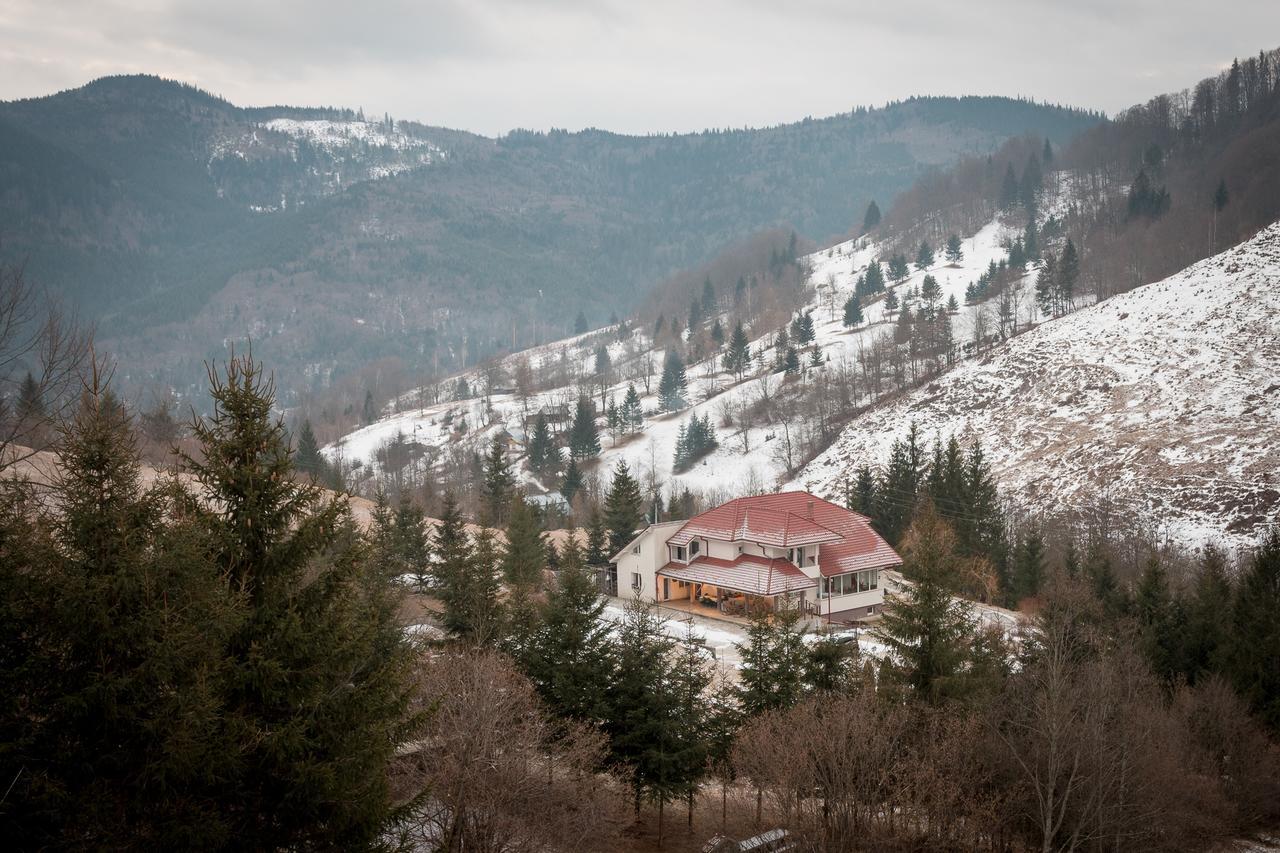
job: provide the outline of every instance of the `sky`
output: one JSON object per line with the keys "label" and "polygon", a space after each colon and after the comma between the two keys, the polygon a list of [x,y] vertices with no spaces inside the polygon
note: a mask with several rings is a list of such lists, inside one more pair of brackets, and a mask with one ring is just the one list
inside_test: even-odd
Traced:
{"label": "sky", "polygon": [[922,94],[1001,94],[1116,112],[1158,93],[1181,90],[1242,56],[1280,46],[1280,2],[1270,0],[874,0],[427,0],[0,0],[0,100],[51,94],[112,73],[150,73],[198,85],[237,104],[362,107],[368,113],[497,135],[513,128],[603,128],[630,134],[778,124]]}

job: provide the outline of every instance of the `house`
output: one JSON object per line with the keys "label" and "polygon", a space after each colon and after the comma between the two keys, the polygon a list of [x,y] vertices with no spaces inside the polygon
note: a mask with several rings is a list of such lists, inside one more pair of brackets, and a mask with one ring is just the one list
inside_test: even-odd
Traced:
{"label": "house", "polygon": [[545,421],[552,436],[560,435],[571,426],[574,414],[567,405],[550,405],[539,411],[527,414],[523,419],[525,433],[532,434],[540,415]]}
{"label": "house", "polygon": [[736,499],[685,521],[674,521],[648,526],[614,556],[618,593],[657,603],[683,601],[717,608],[724,613],[743,613],[753,606],[773,607],[780,596],[797,601],[806,612],[834,622],[853,622],[878,615],[885,598],[879,572],[901,566],[901,557],[872,529],[868,518],[801,490]]}
{"label": "house", "polygon": [[519,428],[500,429],[496,436],[503,449],[508,461],[513,461],[523,455],[526,449],[526,440],[524,431]]}

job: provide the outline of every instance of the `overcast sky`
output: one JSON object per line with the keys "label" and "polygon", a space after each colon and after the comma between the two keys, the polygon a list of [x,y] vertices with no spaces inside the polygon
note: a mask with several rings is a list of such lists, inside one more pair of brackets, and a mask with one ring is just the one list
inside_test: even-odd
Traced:
{"label": "overcast sky", "polygon": [[495,134],[517,127],[600,127],[629,133],[780,123],[919,94],[1006,94],[1115,111],[1160,92],[1182,89],[1240,56],[1280,45],[1280,0],[881,0],[786,0],[355,0],[0,0],[0,99],[44,95],[114,73],[150,73],[194,83],[242,105],[291,104],[363,107],[366,112]]}

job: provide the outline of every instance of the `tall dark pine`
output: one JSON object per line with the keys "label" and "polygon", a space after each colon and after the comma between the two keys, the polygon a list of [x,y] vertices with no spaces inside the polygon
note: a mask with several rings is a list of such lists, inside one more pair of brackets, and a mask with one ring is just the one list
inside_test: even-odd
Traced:
{"label": "tall dark pine", "polygon": [[683,408],[686,404],[685,396],[687,387],[687,378],[684,364],[676,350],[668,350],[665,356],[663,370],[658,389],[660,404],[664,411],[673,411]]}
{"label": "tall dark pine", "polygon": [[864,321],[863,313],[860,301],[857,295],[851,295],[845,303],[843,311],[843,324],[847,327],[856,327],[862,324]]}
{"label": "tall dark pine", "polygon": [[869,204],[864,215],[863,232],[865,233],[871,230],[880,224],[881,220],[881,212],[875,200],[872,200]]}
{"label": "tall dark pine", "polygon": [[493,525],[501,525],[505,520],[515,481],[501,440],[496,436],[491,443],[484,461],[484,476],[482,492],[485,524]]}
{"label": "tall dark pine", "polygon": [[543,414],[539,413],[536,418],[534,427],[527,449],[529,466],[535,473],[542,474],[554,471],[559,467],[560,459],[559,449],[555,447],[549,427]]}
{"label": "tall dark pine", "polygon": [[584,395],[579,397],[573,423],[570,430],[569,448],[571,459],[584,460],[598,455],[601,449],[594,405],[588,397]]}
{"label": "tall dark pine", "polygon": [[200,452],[183,458],[205,504],[200,516],[210,551],[230,584],[244,596],[244,618],[226,646],[235,675],[228,687],[224,718],[241,739],[235,771],[222,777],[219,799],[232,817],[233,836],[239,845],[261,849],[368,846],[381,836],[392,809],[387,771],[398,744],[408,739],[411,651],[400,628],[389,584],[369,568],[346,501],[332,498],[313,485],[295,483],[285,426],[271,415],[275,407],[273,385],[250,357],[234,357],[221,375],[210,370],[213,414],[191,425]]}
{"label": "tall dark pine", "polygon": [[519,495],[511,500],[511,507],[508,513],[509,521],[506,531],[506,544],[501,563],[503,574],[509,584],[532,590],[541,586],[542,575],[546,565],[546,552],[536,515],[527,502]]}
{"label": "tall dark pine", "polygon": [[305,419],[300,430],[295,457],[295,467],[300,471],[318,479],[325,473],[326,462],[320,451],[319,445],[310,421]]}
{"label": "tall dark pine", "polygon": [[737,322],[732,332],[727,349],[723,357],[723,364],[726,370],[731,372],[740,379],[750,365],[751,358],[748,339],[741,322]]}
{"label": "tall dark pine", "polygon": [[213,560],[203,528],[185,511],[193,501],[177,487],[142,488],[135,442],[126,412],[94,376],[77,412],[58,440],[59,476],[38,499],[19,481],[0,482],[0,689],[0,777],[5,778],[0,833],[12,850],[164,849],[233,846],[238,819],[233,804],[220,802],[218,780],[238,773],[237,752],[246,746],[224,712],[223,687],[235,674],[224,648],[244,617]]}
{"label": "tall dark pine", "polygon": [[896,544],[908,526],[914,514],[923,472],[923,454],[919,442],[917,426],[913,423],[907,439],[895,441],[882,479],[877,489],[877,509],[874,519],[877,530],[892,544]]}
{"label": "tall dark pine", "polygon": [[643,502],[638,483],[631,475],[625,460],[618,460],[605,502],[605,523],[608,530],[609,553],[614,554],[621,550],[634,536],[636,532],[644,523]]}
{"label": "tall dark pine", "polygon": [[1280,660],[1280,533],[1273,529],[1257,551],[1238,583],[1232,610],[1231,625],[1233,638],[1228,670],[1235,687],[1273,734],[1280,733],[1280,668],[1275,663]]}

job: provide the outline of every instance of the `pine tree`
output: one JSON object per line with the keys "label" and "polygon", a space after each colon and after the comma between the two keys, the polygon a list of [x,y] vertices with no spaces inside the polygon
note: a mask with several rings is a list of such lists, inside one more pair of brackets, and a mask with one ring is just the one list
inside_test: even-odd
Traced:
{"label": "pine tree", "polygon": [[964,256],[960,237],[956,234],[952,233],[947,240],[945,251],[945,256],[948,262],[953,263],[957,263],[962,260]]}
{"label": "pine tree", "polygon": [[544,474],[555,470],[559,465],[560,460],[559,449],[555,447],[549,427],[543,414],[539,413],[537,417],[527,450],[529,466],[535,473]]}
{"label": "pine tree", "polygon": [[790,708],[802,698],[808,656],[800,623],[801,615],[798,607],[780,598],[772,612],[759,606],[752,612],[745,643],[736,644],[741,660],[737,697],[743,712],[749,716]]}
{"label": "pine tree", "polygon": [[948,313],[954,314],[958,312],[959,308],[959,304],[953,292],[948,298],[946,306]]}
{"label": "pine tree", "polygon": [[[872,260],[869,264],[865,273],[864,285],[867,296],[883,291],[886,285],[885,275],[882,266],[878,260]],[[905,267],[905,259],[903,261]]]}
{"label": "pine tree", "polygon": [[863,233],[868,232],[880,224],[881,220],[881,212],[875,200],[873,200],[869,203],[864,216],[863,229]]}
{"label": "pine tree", "polygon": [[892,544],[896,544],[908,526],[914,514],[923,472],[922,452],[919,444],[917,427],[913,422],[907,440],[899,440],[894,442],[883,478],[877,489],[877,510],[874,516],[878,531]]}
{"label": "pine tree", "polygon": [[583,486],[583,478],[575,457],[571,456],[569,462],[561,482],[560,491],[566,503],[572,505],[574,499]]}
{"label": "pine tree", "polygon": [[910,274],[909,266],[906,256],[900,253],[896,253],[891,258],[888,265],[889,277],[896,282],[900,282],[906,279]]}
{"label": "pine tree", "polygon": [[1015,172],[1012,163],[1008,163],[1001,187],[999,199],[999,204],[1002,210],[1011,211],[1019,201],[1019,183]]}
{"label": "pine tree", "polygon": [[598,507],[594,507],[588,523],[588,533],[587,544],[584,556],[586,565],[594,569],[608,565],[612,553],[607,551],[609,545],[608,532],[605,526],[605,520]]}
{"label": "pine tree", "polygon": [[1210,673],[1221,672],[1225,669],[1231,619],[1233,589],[1227,573],[1225,557],[1220,549],[1209,545],[1205,550],[1194,577],[1187,609],[1184,648],[1184,674],[1191,685]]}
{"label": "pine tree", "polygon": [[575,318],[574,327],[574,334],[579,335],[583,334],[588,331],[589,325],[584,312],[580,310]]}
{"label": "pine tree", "polygon": [[635,432],[640,431],[643,425],[643,416],[641,400],[637,390],[634,384],[629,384],[622,408],[622,415],[625,427],[628,431]]}
{"label": "pine tree", "polygon": [[1170,680],[1182,669],[1181,633],[1183,626],[1170,590],[1166,572],[1158,556],[1153,554],[1149,559],[1139,580],[1135,598],[1136,614],[1138,618],[1142,647],[1154,673],[1163,679]]}
{"label": "pine tree", "polygon": [[317,479],[322,478],[328,465],[320,451],[319,445],[311,424],[309,420],[305,420],[300,430],[297,448],[295,455],[295,467],[303,473]]}
{"label": "pine tree", "polygon": [[904,575],[912,581],[903,594],[884,614],[880,634],[889,649],[895,675],[925,701],[936,704],[963,691],[962,680],[973,626],[967,606],[953,595],[956,578],[954,539],[946,524],[937,514],[930,503],[925,502],[903,542]]}
{"label": "pine tree", "polygon": [[926,275],[923,280],[921,286],[920,295],[931,311],[941,297],[941,286],[933,275]]}
{"label": "pine tree", "polygon": [[794,320],[792,333],[795,339],[800,345],[805,345],[813,341],[815,336],[815,330],[811,311],[807,311],[799,314]]}
{"label": "pine tree", "polygon": [[712,719],[712,709],[706,698],[706,690],[711,678],[703,639],[689,622],[679,642],[669,676],[674,699],[672,725],[673,732],[675,792],[684,794],[688,811],[689,826],[692,826],[694,801],[701,783],[708,771],[709,745],[707,735]]}
{"label": "pine tree", "polygon": [[637,530],[644,525],[643,502],[638,484],[631,475],[625,460],[619,460],[615,468],[613,478],[606,496],[604,518],[608,532],[609,554],[616,554],[631,541]]}
{"label": "pine tree", "polygon": [[601,449],[594,406],[591,400],[585,394],[579,397],[574,419],[569,436],[569,453],[572,460],[583,460],[591,458],[599,454]]}
{"label": "pine tree", "polygon": [[222,581],[203,527],[185,510],[195,502],[176,482],[143,489],[135,438],[123,408],[104,386],[94,363],[80,405],[58,438],[59,476],[38,499],[24,482],[8,480],[0,485],[0,689],[0,772],[6,780],[0,829],[10,849],[178,849],[234,845],[236,816],[218,800],[218,779],[237,772],[238,733],[224,715],[223,689],[235,670],[224,650],[245,617],[233,592]]}
{"label": "pine tree", "polygon": [[407,491],[403,491],[394,514],[392,543],[394,550],[396,577],[410,576],[417,591],[424,592],[429,583],[431,560],[429,540],[430,536],[422,508],[415,503]]}
{"label": "pine tree", "polygon": [[1262,722],[1275,734],[1280,733],[1280,667],[1275,666],[1280,657],[1280,532],[1272,530],[1254,555],[1248,568],[1239,580],[1231,614],[1231,642],[1228,671],[1237,692],[1246,700]]}
{"label": "pine tree", "polygon": [[452,493],[445,493],[440,521],[435,530],[433,549],[435,554],[438,597],[444,606],[442,622],[447,631],[471,644],[480,644],[493,638],[496,632],[497,612],[497,586],[495,562],[496,557],[492,537],[487,528],[479,529],[485,540],[483,544],[468,533],[457,502]]}
{"label": "pine tree", "polygon": [[536,515],[526,501],[518,495],[512,499],[508,514],[509,522],[505,532],[507,542],[501,560],[502,573],[508,584],[530,590],[540,588],[546,563],[546,553]]}
{"label": "pine tree", "polygon": [[783,360],[783,372],[788,376],[793,376],[798,375],[800,368],[800,364],[798,352],[795,347],[789,346],[785,352]]}
{"label": "pine tree", "polygon": [[899,299],[895,291],[891,290],[885,295],[884,306],[887,312],[891,313],[896,311],[899,307]]}
{"label": "pine tree", "polygon": [[41,388],[31,371],[28,371],[19,387],[16,413],[21,420],[29,422],[43,418],[46,412]]}
{"label": "pine tree", "polygon": [[874,517],[876,500],[876,486],[875,475],[869,465],[864,464],[858,467],[853,505],[849,507],[870,519]]}
{"label": "pine tree", "polygon": [[1014,559],[1013,578],[1017,598],[1024,598],[1038,595],[1044,578],[1045,564],[1043,539],[1039,530],[1033,527],[1024,532],[1019,538]]}
{"label": "pine tree", "polygon": [[712,340],[716,346],[717,350],[724,345],[724,330],[719,318],[717,317],[714,321],[711,329],[710,334]]}
{"label": "pine tree", "polygon": [[392,812],[387,769],[398,745],[408,737],[411,651],[403,636],[389,584],[366,565],[366,554],[345,499],[328,497],[314,485],[295,483],[285,424],[272,418],[275,403],[272,385],[251,357],[234,357],[220,376],[211,370],[213,413],[191,426],[200,451],[182,458],[206,506],[200,514],[213,554],[228,582],[244,596],[245,619],[226,647],[236,673],[227,691],[225,718],[245,739],[236,754],[237,770],[221,778],[220,802],[234,818],[235,843],[256,848],[360,847],[379,839]]}
{"label": "pine tree", "polygon": [[932,266],[935,261],[934,251],[927,241],[922,241],[918,250],[915,265],[918,270],[924,270]]}
{"label": "pine tree", "polygon": [[843,313],[843,324],[847,327],[856,327],[862,324],[864,320],[861,304],[857,295],[851,295],[845,303]]}
{"label": "pine tree", "polygon": [[1037,304],[1042,314],[1046,316],[1052,316],[1057,306],[1057,295],[1059,291],[1056,259],[1052,253],[1046,253],[1035,286]]}
{"label": "pine tree", "polygon": [[687,378],[683,362],[675,350],[668,350],[665,357],[663,371],[658,390],[661,408],[665,411],[675,411],[682,408],[686,405],[685,396],[687,388]]}
{"label": "pine tree", "polygon": [[1050,166],[1053,160],[1053,150],[1049,139],[1046,137],[1044,140],[1042,155],[1043,163],[1046,169]]}
{"label": "pine tree", "polygon": [[592,724],[602,721],[607,707],[607,692],[612,671],[612,645],[607,625],[602,618],[604,604],[593,577],[583,566],[577,541],[572,536],[565,544],[562,567],[541,608],[539,630],[533,641],[533,654],[527,656],[525,669],[544,700],[558,715]]}
{"label": "pine tree", "polygon": [[1078,253],[1074,242],[1068,237],[1059,262],[1056,279],[1057,291],[1057,300],[1060,312],[1070,310],[1074,303],[1074,295],[1080,272],[1080,262]]}
{"label": "pine tree", "polygon": [[371,390],[366,390],[366,393],[362,410],[362,422],[367,425],[375,422],[378,418],[378,410],[375,404]]}
{"label": "pine tree", "polygon": [[744,329],[741,322],[737,322],[731,335],[728,348],[723,358],[723,364],[726,370],[731,371],[740,381],[750,364],[750,356],[749,343]]}
{"label": "pine tree", "polygon": [[644,798],[663,803],[678,792],[677,756],[679,751],[676,730],[669,724],[675,714],[677,700],[670,682],[670,662],[676,643],[663,632],[663,623],[648,606],[637,600],[629,604],[617,631],[613,677],[609,683],[604,729],[609,741],[610,758],[617,764],[629,768],[636,815]]}
{"label": "pine tree", "polygon": [[501,441],[496,435],[491,443],[483,464],[483,488],[484,522],[489,525],[502,525],[506,518],[506,510],[509,505],[515,481]]}

